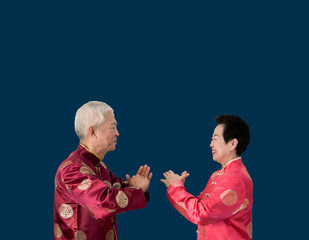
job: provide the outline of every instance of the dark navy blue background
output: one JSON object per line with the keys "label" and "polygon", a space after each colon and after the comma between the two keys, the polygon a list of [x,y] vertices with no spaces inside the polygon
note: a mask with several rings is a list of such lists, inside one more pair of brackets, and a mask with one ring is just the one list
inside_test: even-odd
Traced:
{"label": "dark navy blue background", "polygon": [[308,121],[308,91],[306,85],[308,78],[308,17],[303,4],[279,2],[225,2],[207,3],[174,1],[93,3],[74,1],[16,3],[2,6],[1,89],[3,141],[2,147],[3,175],[2,216],[5,220],[4,231],[12,240],[30,236],[34,239],[53,239],[53,202],[54,176],[59,164],[78,146],[78,139],[74,131],[74,118],[76,110],[83,104],[91,100],[105,101],[114,108],[120,134],[116,151],[107,154],[104,160],[110,169],[121,178],[135,173],[140,165],[149,164],[154,174],[150,188],[151,201],[145,209],[125,213],[118,216],[119,239],[196,239],[196,226],[188,221],[172,208],[165,196],[166,188],[160,181],[163,172],[171,169],[178,173],[186,170],[191,174],[186,183],[187,190],[197,196],[204,188],[212,172],[220,168],[219,164],[213,162],[209,145],[215,124],[214,117],[223,114],[234,114],[243,118],[250,126],[252,141],[242,158],[254,182],[253,230],[254,239],[282,239],[291,234],[297,239],[304,235],[305,223],[301,220],[307,211],[302,206],[307,204],[306,176]]}

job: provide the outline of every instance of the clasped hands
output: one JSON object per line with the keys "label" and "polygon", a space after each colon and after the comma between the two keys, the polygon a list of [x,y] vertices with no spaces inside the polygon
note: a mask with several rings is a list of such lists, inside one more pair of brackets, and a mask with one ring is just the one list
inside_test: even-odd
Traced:
{"label": "clasped hands", "polygon": [[[150,184],[150,180],[151,180],[153,174],[148,172],[150,172],[150,167],[146,165],[142,166],[141,166],[135,175],[131,177],[130,177],[127,173],[126,178],[129,183],[129,186],[132,187],[139,188],[143,190],[143,192],[146,192]],[[184,185],[185,179],[189,176],[189,172],[188,174],[185,170],[181,175],[175,174],[171,169],[163,174],[165,178],[160,180],[168,187],[174,182],[178,181],[182,181]]]}
{"label": "clasped hands", "polygon": [[150,167],[146,165],[142,166],[141,166],[135,175],[131,177],[130,177],[127,173],[126,178],[129,183],[129,186],[132,187],[139,188],[143,190],[143,192],[146,192],[150,184],[150,180],[151,180],[153,174],[151,172],[149,175],[150,169]]}

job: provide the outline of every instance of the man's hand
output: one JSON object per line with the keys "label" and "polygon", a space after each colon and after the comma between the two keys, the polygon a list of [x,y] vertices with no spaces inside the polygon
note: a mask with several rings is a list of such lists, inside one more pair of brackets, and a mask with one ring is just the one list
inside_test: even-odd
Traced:
{"label": "man's hand", "polygon": [[169,187],[173,182],[178,181],[179,181],[179,180],[183,182],[183,184],[185,183],[185,179],[189,176],[189,172],[188,174],[187,171],[184,171],[181,175],[180,177],[179,175],[174,173],[174,172],[170,170],[167,172],[163,173],[163,174],[166,179],[161,179],[161,181],[167,186],[165,187]]}
{"label": "man's hand", "polygon": [[153,174],[151,172],[149,175],[150,169],[151,168],[146,165],[142,166],[141,166],[137,172],[138,173],[131,178],[127,173],[126,178],[129,182],[129,186],[133,187],[140,188],[144,191],[142,192],[146,192],[150,184],[150,180],[151,180]]}

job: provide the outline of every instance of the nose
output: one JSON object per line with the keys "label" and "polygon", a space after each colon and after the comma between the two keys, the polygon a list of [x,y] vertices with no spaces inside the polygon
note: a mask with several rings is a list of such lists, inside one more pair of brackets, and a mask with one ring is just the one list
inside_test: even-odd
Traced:
{"label": "nose", "polygon": [[213,141],[210,142],[210,146],[212,149],[213,145]]}
{"label": "nose", "polygon": [[115,135],[118,137],[119,135],[119,131],[116,129]]}

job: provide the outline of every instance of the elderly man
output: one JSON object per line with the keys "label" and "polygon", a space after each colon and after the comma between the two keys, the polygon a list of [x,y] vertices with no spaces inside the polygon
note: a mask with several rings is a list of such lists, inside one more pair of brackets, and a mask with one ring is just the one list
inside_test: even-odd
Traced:
{"label": "elderly man", "polygon": [[104,239],[109,240],[118,240],[118,235],[115,215],[127,211],[144,208],[149,200],[149,196],[147,192],[152,175],[150,168],[146,165],[139,168],[136,175],[132,177],[126,175],[127,181],[117,177],[109,170],[103,160],[107,152],[115,150],[119,133],[117,130],[117,123],[114,116],[112,108],[105,103],[93,101],[85,104],[77,111],[75,118],[75,130],[80,140],[80,145],[59,167],[56,174],[55,181],[54,220],[54,239],[65,239],[100,240]]}
{"label": "elderly man", "polygon": [[202,240],[225,240],[229,239],[240,240],[245,240],[252,239],[252,224],[253,184],[251,178],[242,162],[241,154],[245,151],[250,140],[250,134],[248,124],[237,116],[223,115],[216,118],[217,127],[215,128],[210,146],[212,150],[213,160],[221,164],[222,168],[212,174],[205,188],[197,198],[187,192],[184,186],[185,179],[190,175],[185,171],[180,176],[170,171],[164,173],[165,179],[160,180],[168,187],[167,192],[167,197],[175,209],[190,221],[198,225],[197,239]]}

